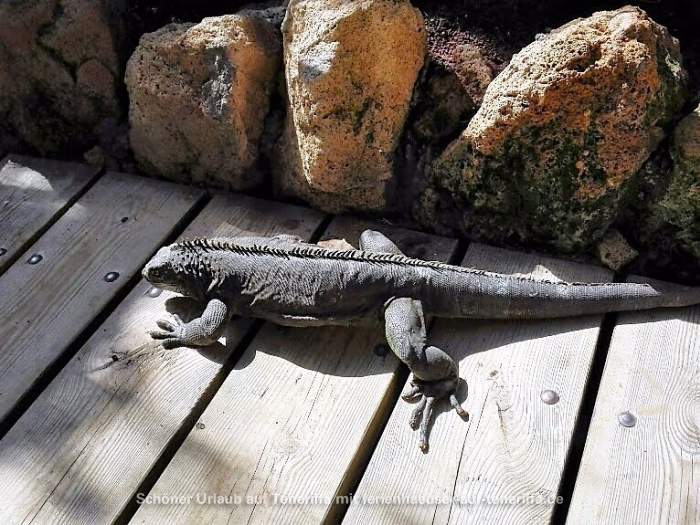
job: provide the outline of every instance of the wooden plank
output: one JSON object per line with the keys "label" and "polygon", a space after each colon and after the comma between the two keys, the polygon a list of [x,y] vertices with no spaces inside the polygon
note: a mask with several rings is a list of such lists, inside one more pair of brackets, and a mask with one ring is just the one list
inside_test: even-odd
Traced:
{"label": "wooden plank", "polygon": [[[147,335],[157,319],[165,316],[175,294],[164,292],[157,297],[148,296],[150,286],[142,280],[19,420],[0,443],[0,522],[4,524],[27,523],[111,523],[118,515],[196,406],[210,397],[223,363],[250,328],[250,321],[240,320],[231,323],[219,346],[199,351],[184,349],[165,351]],[[322,216],[312,210],[240,196],[216,196],[184,233],[187,237],[208,235],[215,236],[262,235],[286,232],[308,237],[320,223]]]}
{"label": "wooden plank", "polygon": [[0,274],[5,271],[10,264],[76,199],[97,175],[98,170],[88,165],[11,155],[0,162],[0,247]]}
{"label": "wooden plank", "polygon": [[[28,264],[29,254],[9,268],[0,278],[0,419],[4,418],[20,399],[110,300],[140,268],[202,195],[200,191],[146,178],[108,172],[32,246],[31,253],[43,257],[38,264]],[[115,271],[120,275],[114,282],[107,282],[105,275]]]}
{"label": "wooden plank", "polygon": [[[690,308],[647,311],[621,314],[615,327],[600,386],[567,520],[568,524],[649,523],[700,524],[700,306]],[[632,428],[621,425],[620,414],[630,412],[637,420]]]}
{"label": "wooden plank", "polygon": [[[466,423],[444,405],[432,428],[429,455],[423,455],[418,448],[418,434],[409,429],[408,422],[413,406],[402,401],[397,404],[384,431],[343,523],[521,523],[530,525],[549,522],[578,411],[596,344],[601,316],[587,318],[524,322],[437,319],[431,331],[430,341],[453,355],[460,362],[460,376],[468,382],[468,396],[463,404],[471,419]],[[541,278],[599,282],[609,277],[604,270],[526,254],[475,245],[470,247],[464,260],[465,265],[494,271],[532,275]],[[539,397],[545,389],[557,392],[561,399],[554,406],[543,403]],[[530,499],[545,498],[545,504],[533,504]]]}
{"label": "wooden plank", "polygon": [[[398,360],[392,355],[377,355],[372,351],[382,339],[381,330],[332,328],[287,329],[266,324],[250,345],[158,481],[133,519],[132,523],[316,523],[331,517],[338,508],[330,504],[335,495],[347,492],[391,408],[397,384]],[[456,241],[381,226],[407,253],[431,259],[447,260],[456,248]],[[337,217],[326,234],[325,238],[345,238],[355,246],[359,233],[370,224]],[[194,498],[191,505],[157,505],[153,498],[168,494],[180,494]],[[229,499],[218,505],[197,504],[197,494]],[[309,503],[300,505],[284,505],[275,495]],[[259,498],[260,503],[245,504],[248,498]]]}

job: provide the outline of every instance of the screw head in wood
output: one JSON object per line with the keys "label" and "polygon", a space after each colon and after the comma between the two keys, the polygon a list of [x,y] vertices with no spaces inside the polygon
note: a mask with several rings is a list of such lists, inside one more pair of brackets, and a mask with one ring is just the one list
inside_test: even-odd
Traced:
{"label": "screw head in wood", "polygon": [[619,424],[625,427],[633,427],[636,425],[637,419],[633,414],[628,411],[618,413],[618,420]]}
{"label": "screw head in wood", "polygon": [[7,249],[5,248],[0,248],[0,256],[4,256],[7,252]]}
{"label": "screw head in wood", "polygon": [[147,295],[152,298],[156,298],[160,296],[162,292],[162,290],[156,287],[152,287],[148,290]]}
{"label": "screw head in wood", "polygon": [[120,274],[117,272],[109,272],[104,276],[104,280],[107,282],[113,282],[117,280],[119,278]]}
{"label": "screw head in wood", "polygon": [[560,398],[558,393],[552,390],[543,390],[540,395],[541,400],[546,404],[553,405],[559,402]]}
{"label": "screw head in wood", "polygon": [[33,254],[27,261],[28,264],[34,265],[39,263],[43,258],[43,256],[39,254]]}

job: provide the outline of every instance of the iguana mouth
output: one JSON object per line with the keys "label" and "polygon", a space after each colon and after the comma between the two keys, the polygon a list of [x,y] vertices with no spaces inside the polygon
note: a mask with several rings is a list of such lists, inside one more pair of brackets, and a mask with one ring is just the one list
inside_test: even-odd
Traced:
{"label": "iguana mouth", "polygon": [[159,277],[159,273],[157,268],[153,266],[149,263],[143,269],[141,273],[144,278],[150,283],[156,286],[160,286],[165,284]]}

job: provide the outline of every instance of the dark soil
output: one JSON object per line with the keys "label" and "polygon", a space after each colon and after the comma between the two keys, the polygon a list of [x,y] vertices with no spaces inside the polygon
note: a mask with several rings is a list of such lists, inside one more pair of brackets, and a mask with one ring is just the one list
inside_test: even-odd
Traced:
{"label": "dark soil", "polygon": [[[251,0],[200,0],[196,1],[188,0],[130,0],[128,7],[128,14],[132,32],[138,35],[148,32],[153,32],[167,23],[199,22],[206,17],[237,13],[242,8],[252,6]],[[254,6],[266,7],[270,5],[280,5],[280,1],[271,0],[267,1],[255,2]]]}

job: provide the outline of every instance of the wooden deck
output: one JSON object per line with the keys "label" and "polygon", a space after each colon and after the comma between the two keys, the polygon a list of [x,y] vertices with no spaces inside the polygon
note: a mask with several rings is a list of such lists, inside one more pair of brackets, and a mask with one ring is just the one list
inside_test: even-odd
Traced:
{"label": "wooden deck", "polygon": [[290,232],[312,240],[344,238],[354,245],[361,231],[369,226],[389,234],[408,255],[504,272],[565,280],[600,281],[615,277],[601,268],[478,245],[464,246],[450,239],[233,194],[206,194],[196,189],[130,175],[98,172],[84,165],[11,156],[0,162],[0,524],[213,523],[483,524],[700,523],[700,307],[541,322],[434,321],[429,338],[458,359],[464,384],[460,396],[471,417],[466,423],[445,407],[433,423],[430,454],[422,454],[407,421],[412,406],[398,399],[408,372],[383,345],[381,330],[289,329],[250,320],[234,320],[218,345],[200,350],[164,350],[146,334],[168,310],[186,310],[189,305],[169,292],[156,293],[139,277],[139,269],[160,246],[184,235],[230,236]]}

